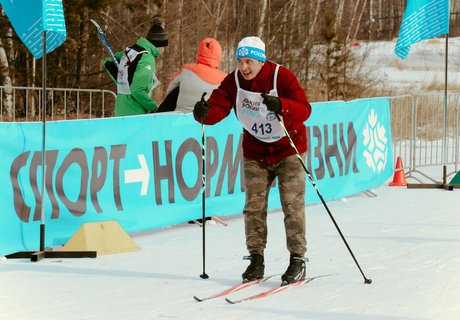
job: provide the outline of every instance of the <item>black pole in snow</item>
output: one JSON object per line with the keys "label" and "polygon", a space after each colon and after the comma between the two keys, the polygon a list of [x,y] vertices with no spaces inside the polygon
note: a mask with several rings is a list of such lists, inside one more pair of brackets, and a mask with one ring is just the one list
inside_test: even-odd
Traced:
{"label": "black pole in snow", "polygon": [[[203,269],[203,273],[199,276],[203,279],[208,279],[209,277],[205,271],[205,240],[206,236],[205,232],[206,220],[206,212],[205,208],[206,196],[206,158],[205,137],[205,133],[204,116],[202,119],[202,251]],[[201,101],[203,101],[206,94],[205,91],[202,96]]]}

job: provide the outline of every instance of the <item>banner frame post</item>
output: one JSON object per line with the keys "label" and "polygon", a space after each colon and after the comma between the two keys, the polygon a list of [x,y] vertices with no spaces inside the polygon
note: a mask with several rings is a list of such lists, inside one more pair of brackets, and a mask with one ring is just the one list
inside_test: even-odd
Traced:
{"label": "banner frame post", "polygon": [[54,251],[45,248],[45,185],[46,153],[46,102],[47,74],[46,43],[47,33],[44,29],[42,33],[43,48],[42,65],[42,94],[41,98],[42,126],[42,151],[41,164],[42,168],[41,173],[41,189],[40,212],[41,216],[40,229],[40,238],[39,251],[27,251],[14,253],[6,256],[7,259],[13,259],[30,258],[31,262],[36,262],[46,258],[97,258],[97,251]]}

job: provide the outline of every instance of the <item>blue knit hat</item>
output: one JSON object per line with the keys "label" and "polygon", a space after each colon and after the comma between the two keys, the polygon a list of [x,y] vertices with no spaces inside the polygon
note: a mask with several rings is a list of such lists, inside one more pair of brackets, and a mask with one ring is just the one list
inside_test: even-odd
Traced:
{"label": "blue knit hat", "polygon": [[246,37],[241,40],[238,45],[237,50],[236,59],[247,58],[251,58],[262,62],[266,61],[265,49],[265,45],[263,41],[258,37],[253,36],[249,37]]}

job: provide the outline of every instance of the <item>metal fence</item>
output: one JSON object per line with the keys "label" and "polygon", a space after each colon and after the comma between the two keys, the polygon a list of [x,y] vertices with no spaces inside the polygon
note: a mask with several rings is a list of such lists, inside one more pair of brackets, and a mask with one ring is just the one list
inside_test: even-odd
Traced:
{"label": "metal fence", "polygon": [[415,96],[407,95],[390,97],[390,101],[393,148],[395,157],[400,156],[408,177],[413,178],[421,182],[415,173],[435,182],[435,179],[419,170],[424,167],[433,166],[452,165],[454,170],[447,175],[451,175],[458,170],[459,160],[459,127],[460,93],[448,93],[446,105],[443,94],[423,94]]}
{"label": "metal fence", "polygon": [[[403,95],[390,97],[391,126],[394,156],[401,157],[407,177],[419,180],[414,174],[419,174],[433,181],[433,178],[420,171],[421,168],[430,166],[453,165],[453,170],[449,175],[457,172],[460,162],[459,129],[460,105],[460,93],[449,93],[445,112],[444,93],[437,94]],[[47,119],[58,120],[108,117],[113,116],[116,94],[108,90],[59,88],[50,88],[46,90],[47,112]],[[0,86],[0,121],[40,121],[42,112],[41,103],[42,88],[28,87],[10,87]]]}
{"label": "metal fence", "polygon": [[[47,114],[47,119],[54,120],[79,119],[86,118],[99,118],[113,115],[116,98],[116,94],[110,90],[87,89],[61,88],[46,88]],[[12,87],[0,86],[0,121],[39,121],[41,118],[41,96],[43,92],[43,88],[33,87]]]}

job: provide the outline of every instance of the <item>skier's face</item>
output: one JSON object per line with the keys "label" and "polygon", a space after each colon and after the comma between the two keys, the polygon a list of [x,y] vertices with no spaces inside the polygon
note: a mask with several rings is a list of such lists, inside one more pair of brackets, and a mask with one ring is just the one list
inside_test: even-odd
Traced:
{"label": "skier's face", "polygon": [[250,58],[242,58],[238,60],[238,69],[242,75],[245,80],[251,80],[255,78],[262,68],[264,64],[263,62]]}

